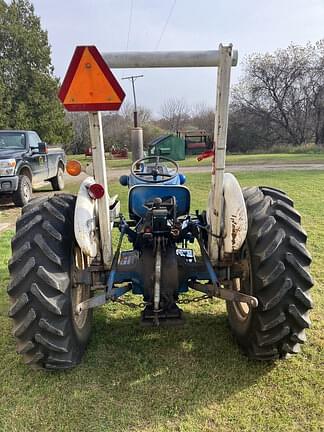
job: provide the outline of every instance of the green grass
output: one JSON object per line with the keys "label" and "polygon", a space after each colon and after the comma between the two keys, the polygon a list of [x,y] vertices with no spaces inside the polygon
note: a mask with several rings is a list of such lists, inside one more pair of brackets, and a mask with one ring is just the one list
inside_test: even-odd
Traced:
{"label": "green grass", "polygon": [[[132,163],[131,159],[110,159],[108,154],[106,154],[107,166],[111,168],[118,168],[129,167]],[[67,155],[67,159],[70,160],[72,159],[77,160],[82,164],[85,165],[93,160],[93,159],[82,154],[79,155]]]}
{"label": "green grass", "polygon": [[[324,205],[324,173],[307,171],[238,173],[237,177],[243,185],[269,185],[283,189],[294,199],[309,235],[309,247],[314,259],[312,270],[315,281],[313,292],[315,307],[311,315],[313,326],[308,333],[308,340],[301,354],[287,361],[279,361],[272,364],[251,362],[241,355],[228,329],[223,301],[184,306],[188,318],[182,328],[143,329],[139,325],[138,312],[115,305],[108,305],[96,311],[91,342],[81,365],[68,373],[49,373],[35,372],[23,365],[22,359],[15,354],[15,345],[11,333],[11,323],[6,315],[7,299],[5,291],[8,280],[7,266],[11,233],[2,234],[0,245],[0,308],[0,431],[70,431],[113,432],[136,431],[153,432],[278,431],[320,431],[324,429],[323,394],[323,313],[324,301],[321,289],[324,283],[324,219],[322,214]],[[208,174],[187,176],[192,195],[192,210],[205,208],[210,179]],[[120,193],[125,208],[126,189],[114,183],[110,190]]]}
{"label": "green grass", "polygon": [[228,155],[226,160],[230,163],[238,163],[242,164],[244,163],[251,164],[256,163],[260,164],[265,163],[320,163],[324,162],[324,153],[312,154],[299,154],[280,153],[276,154],[257,154],[235,155]]}
{"label": "green grass", "polygon": [[[233,155],[230,154],[226,156],[226,164],[229,166],[238,164],[239,165],[250,165],[257,164],[255,165],[270,164],[282,164],[291,163],[289,164],[297,163],[295,164],[304,163],[324,163],[324,153],[314,154],[290,154],[255,154]],[[207,165],[211,165],[211,158],[206,159],[198,163],[196,157],[197,156],[190,156],[183,161],[179,161],[179,165],[183,167],[192,166]]]}
{"label": "green grass", "polygon": [[[255,154],[233,155],[227,155],[226,160],[227,165],[231,165],[238,164],[242,165],[249,164],[283,164],[288,163],[292,164],[307,163],[324,163],[324,153],[305,154],[281,153],[276,154]],[[211,165],[211,158],[206,159],[198,163],[196,158],[198,156],[190,156],[182,161],[178,161],[180,167],[203,166]],[[112,160],[108,158],[107,165],[111,168],[119,168],[130,167],[131,163],[131,159]],[[85,164],[91,160],[87,158],[83,155],[69,155],[67,159],[76,159]]]}

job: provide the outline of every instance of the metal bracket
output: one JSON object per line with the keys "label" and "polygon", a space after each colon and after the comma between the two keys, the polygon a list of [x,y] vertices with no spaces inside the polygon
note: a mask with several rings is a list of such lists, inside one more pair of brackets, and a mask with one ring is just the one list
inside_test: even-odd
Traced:
{"label": "metal bracket", "polygon": [[75,309],[75,313],[78,315],[81,314],[82,311],[93,308],[99,306],[103,305],[107,302],[105,294],[101,294],[86,300],[78,304]]}
{"label": "metal bracket", "polygon": [[77,269],[77,267],[74,271],[74,282],[75,284],[79,284],[92,285],[92,280],[91,271],[90,273],[89,269]]}
{"label": "metal bracket", "polygon": [[217,297],[223,299],[227,301],[240,302],[246,303],[250,305],[255,309],[258,305],[258,300],[256,297],[245,294],[231,289],[223,288],[219,287],[217,291],[215,291],[214,285],[210,284],[202,284],[193,282],[188,285],[193,289],[205,293],[211,297]]}
{"label": "metal bracket", "polygon": [[[120,297],[131,290],[132,288],[131,284],[127,284],[126,286],[113,286],[111,296],[107,297],[106,293],[97,295],[78,304],[75,309],[75,313],[78,314],[85,310],[94,308],[105,304],[110,301],[116,301]],[[99,288],[106,290],[107,286],[103,285]]]}

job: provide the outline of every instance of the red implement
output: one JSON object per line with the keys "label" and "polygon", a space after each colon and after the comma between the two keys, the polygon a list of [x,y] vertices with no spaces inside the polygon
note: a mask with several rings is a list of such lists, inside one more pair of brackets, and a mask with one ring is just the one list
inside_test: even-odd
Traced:
{"label": "red implement", "polygon": [[199,162],[204,159],[211,157],[215,156],[214,155],[214,150],[208,150],[202,153],[197,157],[197,161]]}

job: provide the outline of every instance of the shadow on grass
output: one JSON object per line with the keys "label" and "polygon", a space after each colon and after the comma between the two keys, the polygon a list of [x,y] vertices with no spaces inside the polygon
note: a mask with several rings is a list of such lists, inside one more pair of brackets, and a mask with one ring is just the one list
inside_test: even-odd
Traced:
{"label": "shadow on grass", "polygon": [[[112,318],[104,311],[99,311],[96,315],[93,336],[83,363],[80,368],[84,370],[93,385],[107,395],[110,401],[105,405],[107,418],[111,419],[123,412],[122,418],[129,418],[135,425],[144,420],[146,425],[154,424],[159,420],[163,423],[170,416],[182,416],[190,414],[195,407],[202,408],[211,404],[220,403],[240,391],[257,383],[260,378],[271,370],[274,365],[249,361],[240,353],[227,325],[227,318],[225,314],[215,315],[187,313],[185,324],[181,327],[144,328],[139,324],[139,317]],[[118,421],[113,430],[123,430],[127,424],[117,427]]]}
{"label": "shadow on grass", "polygon": [[2,195],[0,198],[0,211],[6,210],[14,208],[16,208],[15,204],[13,203],[12,198],[10,195]]}
{"label": "shadow on grass", "polygon": [[[6,395],[3,408],[8,413],[9,406],[24,411],[24,421],[31,421],[36,429],[55,417],[63,430],[107,430],[119,431],[132,430],[152,430],[173,420],[177,423],[187,416],[192,415],[194,411],[219,404],[248,387],[253,386],[273,368],[271,364],[251,362],[241,355],[230,333],[225,314],[205,313],[202,309],[196,313],[188,312],[183,327],[148,328],[140,326],[139,317],[133,312],[124,312],[114,305],[111,309],[106,307],[96,312],[91,340],[82,363],[76,368],[68,372],[48,373],[31,371],[14,352],[14,342],[7,332],[3,346],[6,381],[4,389]],[[19,426],[12,410],[12,417],[7,420]],[[10,326],[6,319],[4,330]],[[28,392],[28,400],[21,397]]]}

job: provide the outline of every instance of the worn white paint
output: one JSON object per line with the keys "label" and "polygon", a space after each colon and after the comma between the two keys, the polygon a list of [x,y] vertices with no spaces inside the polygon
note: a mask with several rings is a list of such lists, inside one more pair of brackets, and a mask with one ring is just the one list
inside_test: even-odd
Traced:
{"label": "worn white paint", "polygon": [[[81,184],[77,197],[74,218],[74,223],[75,237],[80,248],[84,254],[90,257],[96,257],[98,252],[98,239],[96,235],[96,230],[98,223],[98,205],[100,200],[95,200],[90,197],[88,190],[91,185],[95,183],[94,177],[87,177]],[[109,212],[111,227],[111,231],[113,227],[113,221],[119,216],[120,210],[120,203],[118,199],[118,195],[114,195],[111,199],[108,195],[109,201]]]}
{"label": "worn white paint", "polygon": [[[158,51],[136,52],[113,52],[101,53],[110,68],[160,68],[183,67],[211,67],[220,66],[222,53],[221,50],[189,51]],[[238,53],[235,49],[232,54],[232,65],[236,67],[238,58]]]}
{"label": "worn white paint", "polygon": [[90,198],[88,191],[89,186],[95,182],[94,177],[87,177],[81,184],[77,197],[74,218],[74,228],[76,240],[81,250],[85,255],[93,258],[97,256],[98,250],[98,240],[96,237],[96,201]]}
{"label": "worn white paint", "polygon": [[120,202],[118,199],[118,195],[116,195],[111,198],[110,199],[109,204],[110,202],[110,215],[111,231],[113,228],[113,224],[115,219],[119,217],[120,211]]}
{"label": "worn white paint", "polygon": [[98,210],[100,239],[100,246],[102,253],[103,262],[107,267],[111,267],[112,257],[112,244],[111,229],[109,207],[109,199],[107,177],[102,127],[101,112],[88,112],[89,119],[90,133],[95,181],[103,186],[105,192],[103,197],[98,200]]}
{"label": "worn white paint", "polygon": [[223,189],[224,197],[224,220],[223,224],[224,230],[224,239],[221,256],[224,253],[233,253],[240,250],[246,238],[248,226],[248,220],[245,202],[240,185],[234,175],[225,172],[224,179],[224,185]]}
{"label": "worn white paint", "polygon": [[230,81],[230,75],[233,58],[233,54],[232,45],[227,46],[219,45],[220,60],[217,78],[216,108],[214,132],[215,152],[215,163],[213,167],[214,171],[212,177],[210,207],[209,206],[210,216],[211,234],[208,241],[209,257],[214,265],[218,261],[220,253],[220,247],[222,242],[221,237],[222,233],[221,229],[223,205],[223,182],[225,166],[226,144],[227,136],[229,103]]}

